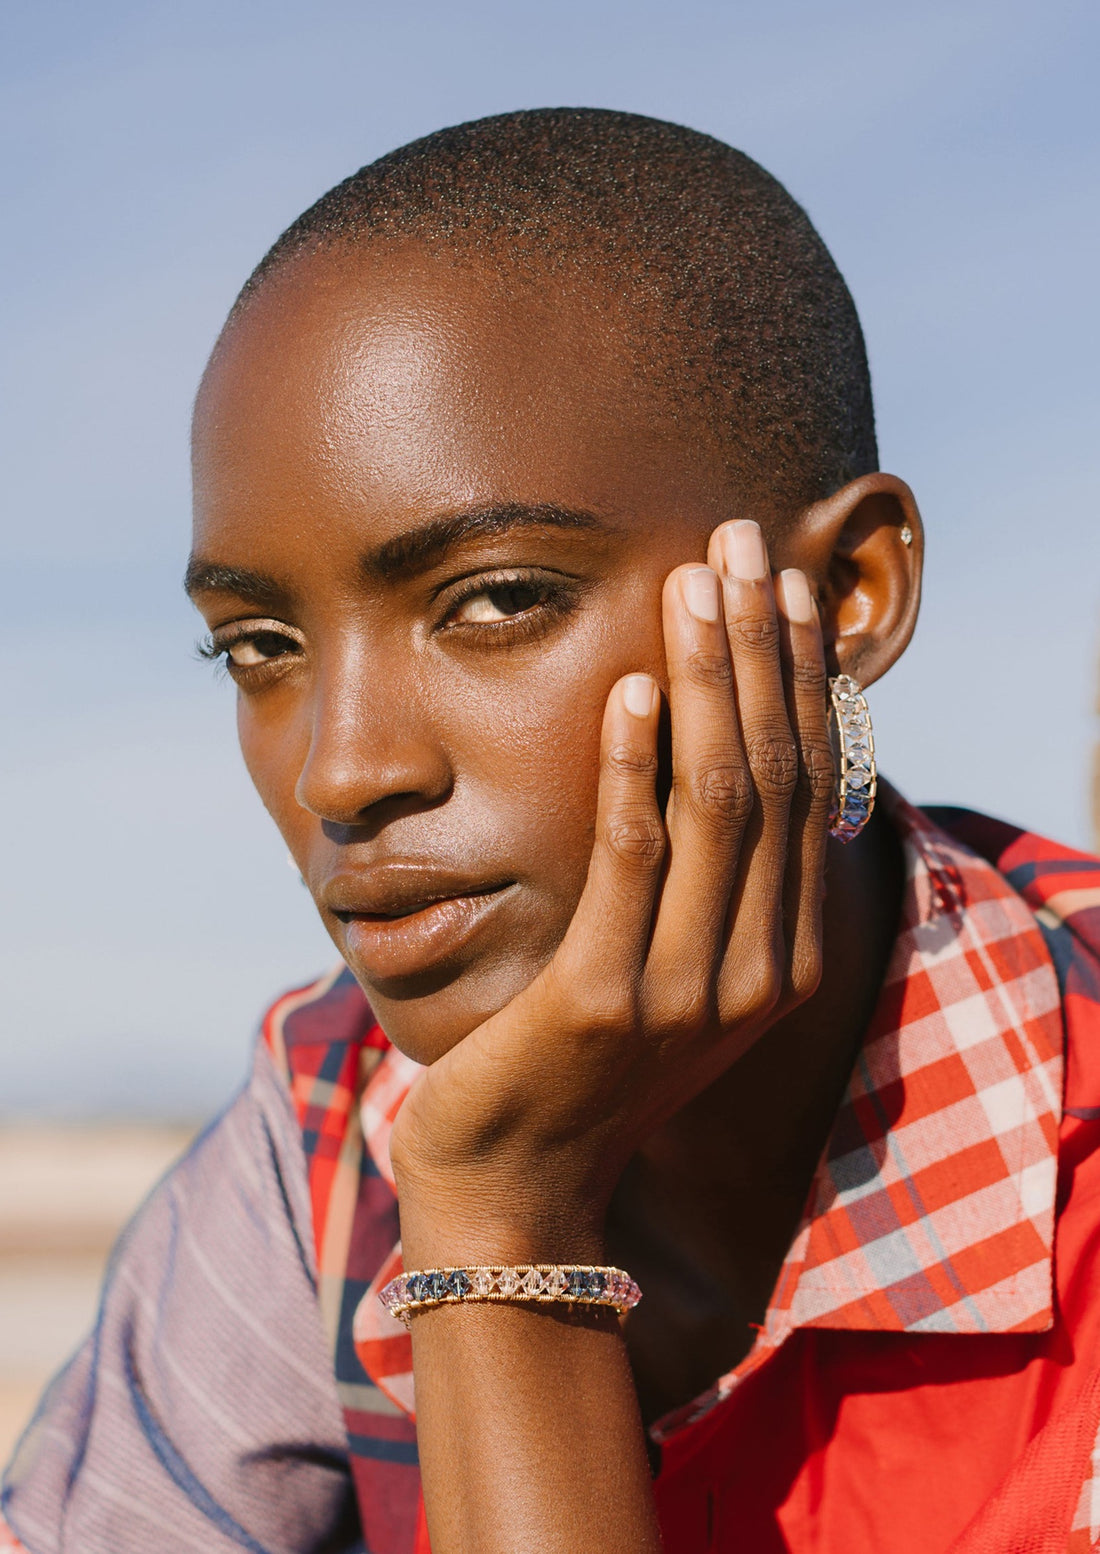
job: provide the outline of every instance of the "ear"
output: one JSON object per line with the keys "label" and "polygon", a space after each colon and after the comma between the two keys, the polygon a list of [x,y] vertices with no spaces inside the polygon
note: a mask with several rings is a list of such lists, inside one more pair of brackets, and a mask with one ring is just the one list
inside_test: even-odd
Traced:
{"label": "ear", "polygon": [[787,543],[781,546],[785,565],[804,569],[820,606],[829,674],[848,673],[864,687],[881,677],[898,659],[911,639],[919,609],[924,546],[923,526],[913,494],[905,483],[891,474],[873,473],[859,478],[831,496],[804,509],[787,532]]}

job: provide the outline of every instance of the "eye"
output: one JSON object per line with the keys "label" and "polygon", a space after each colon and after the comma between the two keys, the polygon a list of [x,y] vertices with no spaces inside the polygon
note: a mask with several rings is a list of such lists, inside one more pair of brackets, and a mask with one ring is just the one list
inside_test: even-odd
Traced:
{"label": "eye", "polygon": [[224,644],[222,648],[228,663],[238,668],[251,668],[297,651],[299,645],[292,639],[276,631],[266,630],[251,633]]}
{"label": "eye", "polygon": [[542,604],[552,591],[547,584],[519,580],[499,582],[479,588],[477,592],[471,593],[454,608],[449,618],[449,624],[490,624],[511,619]]}
{"label": "eye", "polygon": [[199,656],[215,661],[220,660],[233,676],[243,683],[284,660],[295,658],[303,651],[303,644],[280,623],[245,620],[227,624],[214,630],[208,640],[199,646]]}

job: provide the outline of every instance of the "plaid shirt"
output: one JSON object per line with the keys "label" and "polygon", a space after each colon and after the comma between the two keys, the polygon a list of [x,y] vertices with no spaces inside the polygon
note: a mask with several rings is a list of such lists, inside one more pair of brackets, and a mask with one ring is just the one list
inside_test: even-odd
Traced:
{"label": "plaid shirt", "polygon": [[[757,1339],[746,1358],[695,1402],[653,1427],[665,1459],[656,1489],[669,1554],[727,1546],[706,1489],[707,1529],[696,1531],[688,1501],[701,1498],[699,1465],[730,1452],[722,1434],[800,1348],[816,1340],[900,1334],[910,1354],[944,1336],[1014,1335],[1013,1342],[1046,1345],[1057,1326],[1053,1264],[1060,1150],[1066,1151],[1066,1128],[1084,1130],[1086,1160],[1100,1141],[1100,1068],[1087,1043],[1100,1035],[1100,863],[1054,844],[967,812],[938,812],[939,826],[889,792],[886,797],[906,850],[908,878],[898,939],[876,1011]],[[390,1046],[349,974],[342,970],[278,1001],[264,1021],[263,1037],[290,1086],[308,1161],[321,1312],[329,1336],[366,1542],[372,1554],[421,1554],[427,1550],[416,1457],[411,1349],[406,1329],[381,1311],[374,1294],[400,1268],[395,1195],[387,1145],[393,1121],[419,1068]],[[959,1530],[956,1554],[1100,1550],[1100,1370],[1083,1354],[1071,1368],[1076,1385],[1045,1428],[1025,1426],[1025,1448]],[[784,1547],[835,1547],[799,1536],[792,1520]],[[1067,1034],[1070,1072],[1067,1091],[1062,1054]]]}

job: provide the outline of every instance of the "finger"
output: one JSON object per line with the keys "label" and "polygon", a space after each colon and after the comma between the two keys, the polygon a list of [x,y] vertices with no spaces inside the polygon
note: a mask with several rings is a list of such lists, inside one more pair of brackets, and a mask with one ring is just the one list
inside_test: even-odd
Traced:
{"label": "finger", "polygon": [[553,963],[554,971],[595,1002],[610,1005],[631,999],[647,953],[652,915],[666,847],[666,834],[656,794],[658,717],[661,697],[656,682],[647,674],[629,674],[612,688],[606,705],[601,738],[601,760],[594,845],[585,886],[573,918]]}
{"label": "finger", "polygon": [[689,1023],[709,1013],[726,930],[726,916],[744,831],[754,804],[753,788],[739,730],[726,629],[722,618],[720,579],[711,567],[692,565],[677,568],[666,581],[663,598],[663,617],[669,684],[672,760],[672,786],[666,818],[670,855],[653,936],[649,968],[650,981],[676,987],[682,1014]]}
{"label": "finger", "polygon": [[726,626],[733,670],[736,704],[756,805],[745,843],[745,862],[731,900],[732,919],[742,931],[731,936],[720,982],[743,1002],[750,981],[752,999],[765,1002],[771,989],[781,983],[785,948],[783,938],[783,906],[789,807],[798,776],[797,751],[787,711],[774,596],[764,538],[758,525],[748,519],[722,525],[711,539],[711,553],[722,576]]}
{"label": "finger", "polygon": [[801,1001],[816,989],[821,967],[821,923],[828,822],[836,776],[827,723],[827,676],[819,616],[805,574],[795,569],[782,572],[775,583],[788,711],[798,750],[798,778],[790,809],[788,854],[790,859],[784,901],[784,934],[788,946],[787,975],[789,996]]}

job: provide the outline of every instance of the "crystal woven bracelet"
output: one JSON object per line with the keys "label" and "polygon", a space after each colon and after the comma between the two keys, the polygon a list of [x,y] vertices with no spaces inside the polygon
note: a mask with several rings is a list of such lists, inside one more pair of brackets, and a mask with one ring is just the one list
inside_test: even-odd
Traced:
{"label": "crystal woven bracelet", "polygon": [[563,1303],[610,1307],[622,1315],[638,1304],[642,1294],[637,1284],[620,1268],[585,1265],[496,1265],[441,1268],[405,1273],[390,1281],[377,1296],[385,1311],[407,1324],[418,1311],[448,1304],[506,1302]]}

